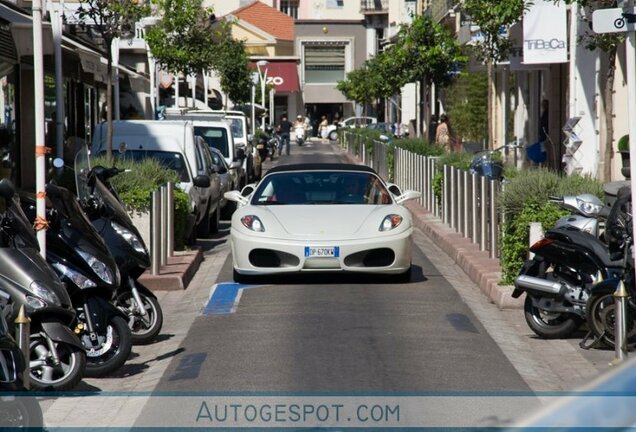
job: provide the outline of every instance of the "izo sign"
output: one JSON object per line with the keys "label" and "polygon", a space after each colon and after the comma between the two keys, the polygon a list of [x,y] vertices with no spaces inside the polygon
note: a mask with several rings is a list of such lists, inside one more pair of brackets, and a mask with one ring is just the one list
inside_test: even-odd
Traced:
{"label": "izo sign", "polygon": [[633,31],[636,31],[636,8],[614,8],[610,9],[600,9],[593,12],[592,21],[592,28],[595,33],[609,33]]}

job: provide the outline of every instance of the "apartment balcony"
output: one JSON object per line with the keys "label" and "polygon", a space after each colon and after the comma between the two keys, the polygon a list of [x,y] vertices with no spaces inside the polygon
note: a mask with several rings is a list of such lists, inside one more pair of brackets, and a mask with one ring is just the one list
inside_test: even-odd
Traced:
{"label": "apartment balcony", "polygon": [[441,22],[445,18],[451,13],[454,13],[454,8],[459,4],[460,0],[431,0],[429,6],[428,11],[435,22]]}
{"label": "apartment balcony", "polygon": [[361,0],[361,13],[366,14],[388,14],[388,0]]}

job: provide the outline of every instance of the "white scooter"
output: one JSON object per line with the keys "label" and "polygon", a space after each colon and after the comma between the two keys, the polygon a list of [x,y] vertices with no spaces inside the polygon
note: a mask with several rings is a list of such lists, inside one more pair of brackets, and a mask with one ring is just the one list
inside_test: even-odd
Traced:
{"label": "white scooter", "polygon": [[305,132],[306,134],[305,127],[303,126],[297,126],[296,125],[295,130],[296,141],[299,146],[302,146],[304,142],[305,138]]}

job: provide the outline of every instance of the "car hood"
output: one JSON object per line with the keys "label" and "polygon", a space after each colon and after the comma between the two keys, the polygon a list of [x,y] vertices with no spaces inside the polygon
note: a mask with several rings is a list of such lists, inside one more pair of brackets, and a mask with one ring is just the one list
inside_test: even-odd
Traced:
{"label": "car hood", "polygon": [[266,228],[265,236],[282,237],[292,237],[296,239],[356,239],[383,235],[378,229],[383,219],[390,213],[396,213],[402,215],[405,219],[402,229],[410,227],[410,219],[407,212],[400,206],[388,205],[314,205],[310,206],[298,205],[287,205],[283,206],[258,206],[261,210],[258,214]]}

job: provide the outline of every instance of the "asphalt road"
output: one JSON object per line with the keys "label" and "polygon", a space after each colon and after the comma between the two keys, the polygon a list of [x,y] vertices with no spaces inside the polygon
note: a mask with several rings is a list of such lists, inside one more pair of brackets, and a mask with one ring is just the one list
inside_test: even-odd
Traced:
{"label": "asphalt road", "polygon": [[[247,287],[232,297],[231,286],[223,284],[232,282],[231,257],[225,262],[216,282],[218,289],[229,289],[228,298],[234,307],[229,309],[205,308],[195,320],[181,346],[181,353],[173,358],[155,390],[172,391],[239,392],[243,391],[324,392],[525,391],[529,391],[528,386],[450,283],[439,272],[415,241],[412,282],[399,285],[377,277],[357,277],[303,275],[299,277],[267,280],[262,284]],[[276,159],[272,164],[306,162],[344,162],[341,157],[330,152],[330,145],[315,142],[299,147],[292,144],[291,155]]]}

